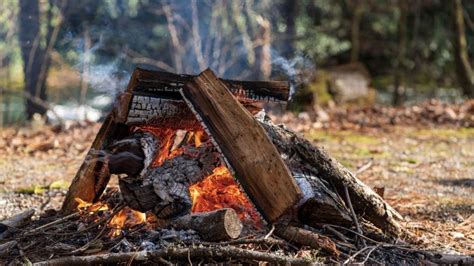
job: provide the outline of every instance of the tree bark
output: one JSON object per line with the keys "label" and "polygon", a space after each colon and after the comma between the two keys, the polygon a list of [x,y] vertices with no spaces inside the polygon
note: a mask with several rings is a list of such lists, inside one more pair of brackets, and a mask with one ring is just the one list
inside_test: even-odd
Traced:
{"label": "tree bark", "polygon": [[235,210],[228,208],[207,212],[197,213],[180,217],[172,222],[172,226],[178,229],[191,229],[197,231],[201,238],[206,241],[225,241],[239,237],[242,230],[243,226]]}
{"label": "tree bark", "polygon": [[398,42],[396,62],[394,82],[393,100],[392,101],[393,105],[399,105],[403,103],[406,88],[405,87],[406,85],[404,81],[405,79],[405,70],[404,72],[406,58],[407,38],[407,15],[408,3],[404,0],[399,0],[399,5],[400,15],[398,23]]}
{"label": "tree bark", "polygon": [[360,27],[361,21],[364,11],[363,2],[358,0],[354,0],[356,1],[353,1],[353,9],[351,23],[351,45],[350,62],[353,63],[357,62],[359,60],[360,42]]}
{"label": "tree bark", "polygon": [[288,166],[293,171],[301,171],[304,173],[310,173],[333,186],[339,195],[344,195],[346,186],[348,189],[352,203],[357,214],[363,217],[384,231],[396,236],[401,234],[402,229],[397,220],[402,220],[403,217],[370,188],[357,178],[353,174],[324,151],[314,146],[307,140],[298,136],[293,132],[281,127],[275,126],[268,120],[261,123],[277,148]]}
{"label": "tree bark", "polygon": [[451,0],[451,8],[452,18],[454,29],[453,40],[455,63],[456,61],[455,67],[457,76],[459,83],[462,88],[463,94],[468,97],[474,97],[474,72],[471,66],[467,50],[467,42],[466,38],[464,16],[463,12],[463,8],[461,0]]}
{"label": "tree bark", "polygon": [[[46,57],[44,49],[40,46],[40,5],[39,0],[20,0],[19,21],[19,38],[23,63],[24,85],[25,92],[44,101],[46,100],[46,95],[45,80],[41,80],[40,77],[42,65],[46,63]],[[31,119],[36,112],[43,115],[47,112],[46,108],[29,99],[26,99],[25,104],[27,119]],[[36,90],[38,83],[39,85],[39,91]]]}
{"label": "tree bark", "polygon": [[330,254],[331,256],[338,257],[340,253],[337,249],[335,243],[331,239],[327,237],[308,230],[293,226],[289,225],[277,225],[275,230],[275,234],[290,242],[295,243],[306,246],[316,249],[321,249]]}

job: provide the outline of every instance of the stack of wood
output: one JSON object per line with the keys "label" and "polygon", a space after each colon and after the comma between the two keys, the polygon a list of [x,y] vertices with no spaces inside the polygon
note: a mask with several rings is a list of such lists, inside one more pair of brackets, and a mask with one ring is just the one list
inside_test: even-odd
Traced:
{"label": "stack of wood", "polygon": [[[361,221],[368,221],[390,236],[398,237],[404,232],[399,223],[402,217],[376,193],[325,152],[283,126],[274,125],[260,108],[262,101],[285,101],[288,96],[288,85],[284,82],[239,82],[220,79],[209,69],[194,77],[138,69],[134,72],[127,91],[120,96],[113,111],[108,117],[93,144],[87,160],[83,164],[74,179],[63,206],[63,212],[72,212],[76,206],[76,198],[91,202],[99,199],[112,174],[126,174],[120,180],[121,193],[131,208],[144,212],[149,211],[161,219],[170,220],[179,228],[193,228],[206,240],[217,241],[238,237],[243,226],[233,210],[224,209],[202,214],[190,214],[192,205],[188,186],[200,181],[220,165],[226,165],[267,223],[275,225],[275,233],[282,237],[303,245],[316,246],[335,256],[339,254],[334,243],[328,238],[309,230],[305,226],[316,227],[325,224],[353,227],[362,234]],[[164,161],[159,166],[152,166],[151,162],[162,153],[165,140],[132,129],[145,126],[153,126],[172,131],[173,138],[178,130],[191,131],[202,129],[207,133],[208,141],[198,147],[185,147],[186,152]]]}

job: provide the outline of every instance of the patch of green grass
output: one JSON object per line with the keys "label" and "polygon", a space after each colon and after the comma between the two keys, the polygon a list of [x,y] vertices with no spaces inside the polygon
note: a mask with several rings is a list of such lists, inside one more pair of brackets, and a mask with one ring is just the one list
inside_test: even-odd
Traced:
{"label": "patch of green grass", "polygon": [[469,138],[474,138],[474,128],[468,128],[448,129],[444,129],[437,128],[433,129],[421,129],[411,132],[411,135],[421,137],[426,137],[431,138],[440,139],[453,138],[451,137],[464,139]]}

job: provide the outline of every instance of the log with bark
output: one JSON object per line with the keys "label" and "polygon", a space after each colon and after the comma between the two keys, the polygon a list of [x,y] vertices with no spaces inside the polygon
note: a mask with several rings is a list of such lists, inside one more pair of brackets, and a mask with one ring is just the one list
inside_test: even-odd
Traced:
{"label": "log with bark", "polygon": [[317,233],[294,226],[284,224],[280,224],[276,225],[275,234],[288,241],[294,243],[299,244],[305,246],[309,246],[315,249],[320,249],[331,255],[335,257],[339,257],[340,253],[337,249],[335,243],[331,239],[326,236],[321,235]]}
{"label": "log with bark", "polygon": [[404,218],[383,199],[369,187],[359,180],[356,176],[334,159],[329,156],[325,151],[312,145],[309,141],[282,126],[274,126],[269,119],[262,118],[261,123],[291,170],[296,169],[305,173],[310,173],[335,188],[335,192],[340,195],[345,195],[345,188],[349,191],[350,198],[356,212],[360,216],[366,219],[384,231],[394,236],[400,236],[402,229],[399,223]]}
{"label": "log with bark", "polygon": [[224,208],[213,211],[191,214],[183,216],[172,221],[172,226],[177,229],[191,229],[197,231],[202,240],[209,241],[223,241],[237,238],[241,233],[243,226],[235,210],[228,208]]}

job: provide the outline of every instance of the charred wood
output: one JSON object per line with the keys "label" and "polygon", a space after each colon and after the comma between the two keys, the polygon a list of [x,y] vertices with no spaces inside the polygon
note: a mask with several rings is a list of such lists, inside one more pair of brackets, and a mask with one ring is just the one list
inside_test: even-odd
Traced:
{"label": "charred wood", "polygon": [[[141,95],[153,95],[156,97],[181,98],[179,93],[184,87],[185,83],[193,79],[195,76],[189,75],[168,73],[166,72],[154,71],[137,68],[132,75],[131,81],[129,86],[129,90]],[[285,81],[242,81],[219,79],[219,80],[227,85],[234,96],[245,101],[287,101],[289,96],[289,84]]]}
{"label": "charred wood", "polygon": [[123,197],[127,204],[132,208],[142,212],[151,211],[159,218],[164,219],[168,219],[189,213],[192,205],[192,203],[189,193],[189,186],[200,181],[205,177],[211,174],[214,169],[222,163],[221,156],[213,147],[209,142],[203,143],[200,147],[188,146],[183,154],[166,161],[159,167],[146,169],[146,173],[143,174],[141,178],[131,177],[122,178],[119,183]]}

